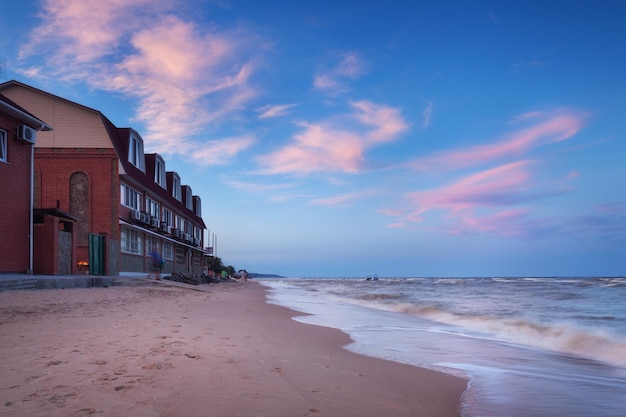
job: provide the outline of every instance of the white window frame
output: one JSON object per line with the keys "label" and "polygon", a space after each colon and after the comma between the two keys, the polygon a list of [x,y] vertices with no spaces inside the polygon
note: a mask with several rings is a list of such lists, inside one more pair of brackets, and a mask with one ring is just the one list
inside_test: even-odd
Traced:
{"label": "white window frame", "polygon": [[154,249],[157,253],[161,253],[160,243],[160,239],[154,236],[146,236],[145,253],[146,255],[150,255]]}
{"label": "white window frame", "polygon": [[172,178],[172,196],[177,200],[181,202],[182,202],[182,193],[180,176],[176,173],[173,173]]}
{"label": "white window frame", "polygon": [[190,186],[186,185],[185,187],[186,191],[186,201],[185,203],[187,208],[193,211],[193,204],[192,191]]}
{"label": "white window frame", "polygon": [[185,232],[185,219],[181,217],[176,215],[175,218],[175,228],[184,232]]}
{"label": "white window frame", "polygon": [[147,197],[145,201],[146,212],[151,216],[156,218],[160,220],[161,217],[160,212],[161,212],[160,208],[160,204],[153,200]]}
{"label": "white window frame", "polygon": [[131,187],[126,184],[121,184],[121,196],[120,200],[124,206],[128,207],[135,210],[141,210],[141,193],[140,193]]}
{"label": "white window frame", "polygon": [[8,150],[8,138],[7,131],[0,129],[0,162],[8,162],[8,158],[7,154]]}
{"label": "white window frame", "polygon": [[174,246],[171,242],[165,241],[164,241],[162,245],[162,255],[163,259],[169,260],[173,260],[174,258]]}
{"label": "white window frame", "polygon": [[143,253],[142,246],[142,237],[140,232],[132,228],[122,227],[121,232],[121,251],[124,253],[136,254],[139,255]]}
{"label": "white window frame", "polygon": [[162,215],[161,220],[167,224],[171,226],[173,226],[174,221],[173,220],[174,216],[172,211],[164,207],[162,211]]}
{"label": "white window frame", "polygon": [[145,158],[143,145],[143,141],[133,133],[131,133],[129,141],[129,162],[140,170],[145,173]]}
{"label": "white window frame", "polygon": [[157,184],[164,189],[167,187],[166,182],[166,178],[165,163],[163,159],[157,154],[155,158],[155,176],[154,180],[156,184]]}

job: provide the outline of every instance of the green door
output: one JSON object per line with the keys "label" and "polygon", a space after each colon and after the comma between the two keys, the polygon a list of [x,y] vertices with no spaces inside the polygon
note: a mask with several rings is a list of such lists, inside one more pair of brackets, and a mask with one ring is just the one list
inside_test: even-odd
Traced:
{"label": "green door", "polygon": [[104,236],[95,234],[89,234],[89,275],[105,275],[105,247]]}

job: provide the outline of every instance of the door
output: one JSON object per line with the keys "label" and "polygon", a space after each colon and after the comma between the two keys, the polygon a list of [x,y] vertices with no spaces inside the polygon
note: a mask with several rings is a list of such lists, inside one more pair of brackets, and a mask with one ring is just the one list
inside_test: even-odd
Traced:
{"label": "door", "polygon": [[105,275],[105,245],[104,236],[95,234],[89,234],[89,275]]}

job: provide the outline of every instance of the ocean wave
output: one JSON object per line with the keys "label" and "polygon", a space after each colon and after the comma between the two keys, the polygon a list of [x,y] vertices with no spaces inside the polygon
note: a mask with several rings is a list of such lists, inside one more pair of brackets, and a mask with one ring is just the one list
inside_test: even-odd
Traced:
{"label": "ocean wave", "polygon": [[626,368],[626,338],[611,334],[605,331],[575,327],[569,323],[541,324],[524,318],[512,319],[506,319],[484,315],[461,314],[443,310],[434,306],[419,306],[411,304],[403,304],[393,307],[398,312],[414,315],[434,321],[460,327],[469,331],[468,336],[492,337],[496,339],[530,347],[583,357],[604,362],[613,365]]}

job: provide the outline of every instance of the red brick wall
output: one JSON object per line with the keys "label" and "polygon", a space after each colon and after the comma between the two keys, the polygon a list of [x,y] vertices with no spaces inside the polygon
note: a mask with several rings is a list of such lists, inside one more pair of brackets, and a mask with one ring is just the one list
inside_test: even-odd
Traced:
{"label": "red brick wall", "polygon": [[[73,149],[35,148],[35,164],[39,173],[40,183],[37,188],[38,195],[36,199],[41,208],[56,207],[58,203],[60,209],[74,215],[70,209],[70,177],[79,171],[87,175],[87,191],[88,189],[86,224],[82,229],[78,223],[74,225],[75,240],[79,242],[76,248],[76,261],[88,260],[88,246],[86,242],[86,238],[77,236],[81,229],[87,233],[106,234],[109,238],[119,240],[119,193],[118,166],[117,157],[113,149]],[[113,256],[118,258],[119,254],[107,254],[106,258]],[[75,264],[73,273],[81,273]]]}
{"label": "red brick wall", "polygon": [[17,121],[0,112],[0,127],[7,132],[7,149],[8,163],[0,162],[0,190],[2,190],[2,197],[0,201],[0,255],[0,272],[14,272],[25,273],[29,269],[30,259],[30,220],[30,162],[32,145],[16,139]]}

